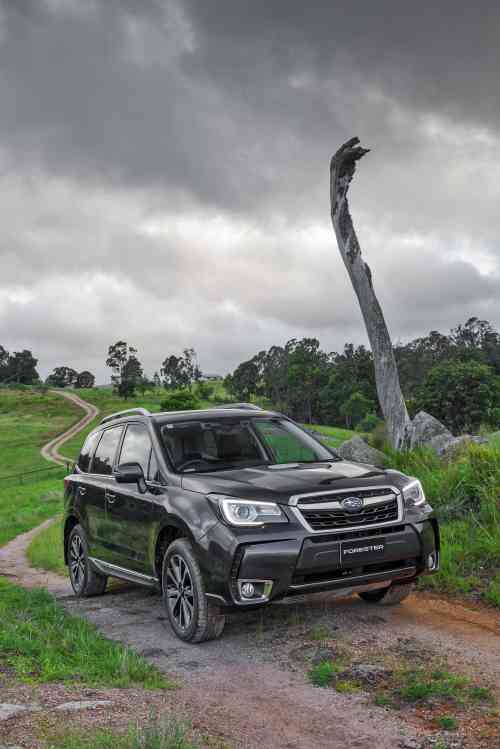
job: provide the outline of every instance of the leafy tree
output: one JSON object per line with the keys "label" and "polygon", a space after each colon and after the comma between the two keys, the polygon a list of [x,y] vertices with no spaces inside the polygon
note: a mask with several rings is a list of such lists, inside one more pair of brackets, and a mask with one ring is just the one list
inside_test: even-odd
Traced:
{"label": "leafy tree", "polygon": [[369,413],[373,413],[375,406],[374,402],[365,396],[362,392],[356,391],[350,395],[350,397],[341,405],[341,413],[345,418],[347,428],[355,428],[364,418]]}
{"label": "leafy tree", "polygon": [[78,374],[75,385],[76,388],[93,388],[95,384],[95,377],[90,371],[84,370]]}
{"label": "leafy tree", "polygon": [[500,389],[492,367],[473,361],[449,361],[436,366],[430,371],[417,396],[417,407],[427,411],[443,422],[455,433],[472,432],[478,429],[481,423],[492,421],[496,416],[496,411],[500,406]]}
{"label": "leafy tree", "polygon": [[142,377],[142,367],[136,356],[138,350],[131,346],[124,341],[119,341],[109,347],[106,365],[112,369],[113,373],[111,379],[116,393],[124,399],[133,396],[138,385]]}
{"label": "leafy tree", "polygon": [[165,358],[160,371],[163,378],[164,387],[167,389],[190,388],[193,383],[199,381],[201,373],[196,362],[196,351],[192,348],[185,348],[183,352],[182,356],[171,355]]}
{"label": "leafy tree", "polygon": [[21,352],[15,352],[9,356],[7,364],[5,382],[9,382],[28,385],[32,385],[39,381],[39,377],[36,368],[38,361],[28,349]]}
{"label": "leafy tree", "polygon": [[224,384],[231,394],[238,400],[245,401],[249,401],[253,395],[257,393],[259,382],[259,367],[257,362],[254,359],[241,363],[236,369],[233,374],[225,379]]}
{"label": "leafy tree", "polygon": [[154,373],[153,380],[153,384],[155,388],[160,387],[161,385],[161,379],[159,374],[157,371]]}
{"label": "leafy tree", "polygon": [[299,341],[295,339],[289,340],[285,347],[288,357],[288,397],[293,415],[307,423],[311,423],[315,414],[318,414],[320,404],[319,393],[327,382],[330,360],[329,355],[321,351],[319,341],[314,338],[305,338]]}
{"label": "leafy tree", "polygon": [[47,378],[45,384],[54,387],[64,388],[65,387],[71,387],[75,385],[79,374],[73,368],[65,366],[55,367],[51,374]]}
{"label": "leafy tree", "polygon": [[8,371],[9,353],[4,347],[0,345],[0,383],[6,380],[8,375]]}

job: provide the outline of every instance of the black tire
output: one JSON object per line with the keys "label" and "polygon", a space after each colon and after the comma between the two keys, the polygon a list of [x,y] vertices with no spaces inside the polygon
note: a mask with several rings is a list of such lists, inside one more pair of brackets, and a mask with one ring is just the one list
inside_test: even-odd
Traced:
{"label": "black tire", "polygon": [[414,583],[393,583],[388,587],[371,591],[365,591],[358,594],[365,602],[376,603],[389,606],[399,604],[409,596],[414,591]]}
{"label": "black tire", "polygon": [[219,637],[222,633],[225,623],[225,617],[222,613],[220,607],[212,603],[205,595],[205,588],[199,565],[195,556],[191,543],[185,537],[173,541],[168,547],[164,556],[162,568],[162,593],[164,605],[172,628],[177,636],[182,640],[193,643],[198,643]]}
{"label": "black tire", "polygon": [[92,567],[89,558],[89,549],[85,532],[82,526],[78,524],[70,532],[67,543],[67,552],[68,568],[71,585],[76,597],[87,597],[100,595],[104,593],[107,585],[107,577],[100,574]]}

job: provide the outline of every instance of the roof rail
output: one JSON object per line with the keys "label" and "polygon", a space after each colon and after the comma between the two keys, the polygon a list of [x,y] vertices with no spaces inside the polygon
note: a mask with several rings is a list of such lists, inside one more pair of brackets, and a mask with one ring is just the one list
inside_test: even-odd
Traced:
{"label": "roof rail", "polygon": [[261,407],[255,404],[246,402],[237,403],[227,404],[219,406],[214,407],[214,408],[226,410],[224,409],[230,409],[253,410],[263,410]]}
{"label": "roof rail", "polygon": [[128,415],[136,414],[146,416],[152,415],[150,411],[144,408],[133,408],[111,414],[105,417],[101,420],[100,425],[122,417]]}

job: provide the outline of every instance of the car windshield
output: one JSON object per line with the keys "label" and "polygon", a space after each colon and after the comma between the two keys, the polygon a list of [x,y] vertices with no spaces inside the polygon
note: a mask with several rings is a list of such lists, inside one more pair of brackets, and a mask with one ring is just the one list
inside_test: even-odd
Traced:
{"label": "car windshield", "polygon": [[202,472],[222,470],[260,465],[280,465],[292,463],[312,463],[335,460],[332,453],[288,420],[278,418],[226,419],[206,420],[170,423],[162,426],[161,431],[163,442],[176,471],[183,472]]}

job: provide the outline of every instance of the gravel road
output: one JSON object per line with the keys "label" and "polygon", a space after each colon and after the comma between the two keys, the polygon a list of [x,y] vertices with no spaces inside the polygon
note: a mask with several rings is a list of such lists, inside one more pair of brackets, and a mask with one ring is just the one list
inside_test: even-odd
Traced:
{"label": "gravel road", "polygon": [[277,603],[259,612],[238,613],[230,617],[222,639],[193,646],[179,641],[170,630],[159,596],[145,589],[118,583],[103,597],[79,600],[72,597],[68,581],[56,575],[31,569],[25,555],[26,548],[38,529],[18,537],[0,551],[0,573],[23,585],[48,587],[69,612],[88,618],[108,637],[131,646],[179,683],[171,707],[209,731],[223,735],[239,749],[328,749],[339,746],[348,749],[392,749],[402,746],[419,746],[425,733],[419,725],[403,720],[401,714],[370,704],[365,693],[345,694],[312,686],[307,679],[307,661],[322,644],[310,640],[311,629],[319,624],[331,630],[333,641],[368,651],[372,642],[374,655],[382,642],[385,647],[421,654],[446,655],[460,670],[482,677],[491,686],[497,685],[500,672],[500,615],[422,594],[412,596],[404,605],[394,608],[374,607],[355,597],[339,599],[327,594],[317,594]]}

